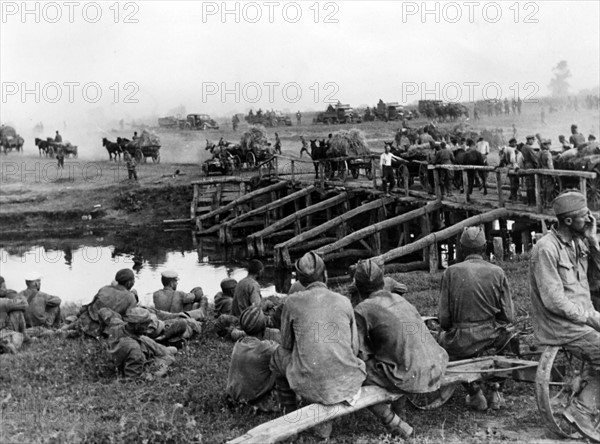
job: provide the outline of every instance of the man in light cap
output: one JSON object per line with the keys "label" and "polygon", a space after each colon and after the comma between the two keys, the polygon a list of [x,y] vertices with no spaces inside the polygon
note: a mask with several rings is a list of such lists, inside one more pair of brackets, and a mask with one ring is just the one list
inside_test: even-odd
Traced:
{"label": "man in light cap", "polygon": [[59,328],[61,323],[60,308],[61,300],[59,297],[50,295],[41,291],[41,275],[35,272],[31,272],[24,278],[27,288],[19,293],[20,296],[24,296],[27,299],[28,307],[25,313],[26,322],[28,327]]}
{"label": "man in light cap", "polygon": [[266,326],[267,319],[262,310],[259,306],[252,306],[245,309],[240,318],[240,326],[247,336],[240,339],[234,344],[227,382],[227,394],[234,403],[247,403],[258,411],[267,412],[273,410],[269,407],[269,402],[275,382],[275,376],[270,368],[270,361],[279,344],[276,340],[265,338]]}
{"label": "man in light cap", "polygon": [[[296,394],[310,403],[317,402],[327,405],[343,402],[354,403],[359,395],[361,386],[366,376],[364,362],[358,358],[359,342],[353,310],[349,299],[342,295],[329,290],[326,285],[327,274],[324,262],[315,252],[309,252],[296,262],[295,266],[298,279],[306,290],[289,295],[284,302],[281,318],[281,345],[273,356],[271,367],[276,375],[276,392],[283,411],[286,414],[297,409]],[[331,432],[331,423],[319,426],[320,435],[327,438]]]}
{"label": "man in light cap", "polygon": [[109,352],[113,357],[120,375],[127,377],[135,377],[140,376],[144,373],[145,367],[150,366],[156,367],[155,376],[164,376],[167,371],[167,367],[175,361],[174,355],[177,351],[175,347],[166,347],[157,343],[145,335],[152,321],[149,311],[142,307],[133,307],[128,309],[123,317],[124,322],[113,324],[108,330]]}
{"label": "man in light cap", "polygon": [[189,294],[181,291],[177,291],[179,277],[177,272],[168,270],[161,273],[161,281],[164,288],[153,293],[153,301],[156,309],[172,313],[176,313],[185,312],[193,310],[204,310],[204,315],[207,316],[208,300],[200,287],[195,287]]}
{"label": "man in light cap", "polygon": [[[377,385],[397,394],[434,392],[440,388],[440,382],[448,361],[448,354],[434,339],[415,307],[400,296],[384,289],[384,276],[382,270],[375,261],[367,260],[358,264],[354,278],[354,282],[362,300],[354,309],[360,343],[360,356],[366,363],[367,377],[364,385]],[[412,434],[412,427],[400,419],[401,410],[397,404],[382,403],[369,408],[382,422],[389,432],[407,438]]]}
{"label": "man in light cap", "polygon": [[121,269],[116,273],[115,278],[116,284],[107,285],[99,289],[97,293],[89,304],[83,306],[80,311],[77,321],[67,327],[69,330],[76,329],[81,329],[82,332],[94,338],[98,338],[106,334],[105,329],[106,326],[99,315],[101,309],[105,308],[115,313],[119,318],[123,317],[128,309],[136,306],[138,302],[137,297],[132,291],[135,281],[135,275],[131,269]]}
{"label": "man in light cap", "polygon": [[596,220],[589,211],[585,196],[578,191],[567,191],[558,196],[552,204],[559,223],[537,242],[531,253],[530,264],[530,291],[534,332],[540,344],[561,346],[588,363],[582,375],[582,390],[573,398],[573,402],[565,409],[563,416],[583,434],[593,440],[600,441],[600,417],[598,410],[600,403],[600,313],[594,309],[590,294],[590,286],[593,290],[600,288],[600,247],[597,236]]}
{"label": "man in light cap", "polygon": [[219,317],[221,315],[231,315],[232,305],[234,293],[235,289],[237,285],[237,281],[232,278],[225,278],[220,282],[221,292],[217,293],[214,297],[215,313],[215,317]]}
{"label": "man in light cap", "polygon": [[[510,338],[507,328],[514,318],[514,311],[511,293],[504,271],[499,267],[485,261],[483,257],[486,247],[486,240],[483,227],[465,227],[460,239],[464,261],[447,268],[442,277],[439,305],[439,320],[442,331],[437,341],[447,350],[451,360],[465,359],[479,356],[485,351],[491,348],[501,349]],[[465,385],[468,394],[466,401],[467,405],[481,411],[488,409],[488,403],[478,382]],[[491,408],[496,409],[503,407],[505,403],[499,391],[500,387],[494,384],[489,402]]]}

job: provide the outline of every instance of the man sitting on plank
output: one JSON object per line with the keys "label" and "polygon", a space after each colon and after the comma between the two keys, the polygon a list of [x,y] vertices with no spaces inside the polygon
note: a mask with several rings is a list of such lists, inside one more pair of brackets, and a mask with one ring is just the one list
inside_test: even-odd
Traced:
{"label": "man sitting on plank", "polygon": [[[366,361],[367,375],[365,385],[376,385],[395,393],[423,393],[432,392],[440,388],[440,382],[448,361],[448,355],[432,336],[415,307],[398,294],[392,293],[384,288],[384,275],[380,267],[373,260],[359,262],[355,274],[354,283],[362,300],[355,308],[355,314],[360,343],[360,357]],[[369,408],[382,422],[390,433],[407,438],[412,434],[413,429],[398,416],[401,403],[382,403]]]}

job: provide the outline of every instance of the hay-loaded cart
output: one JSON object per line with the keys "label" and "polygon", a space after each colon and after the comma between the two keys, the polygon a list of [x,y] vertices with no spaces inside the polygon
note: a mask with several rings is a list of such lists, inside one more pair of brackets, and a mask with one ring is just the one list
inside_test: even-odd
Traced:
{"label": "hay-loaded cart", "polygon": [[252,168],[260,164],[273,160],[273,154],[268,141],[266,129],[260,125],[256,125],[250,127],[242,136],[240,141],[239,148],[236,152],[231,154],[239,156],[242,162],[244,162],[248,167]]}
{"label": "hay-loaded cart", "polygon": [[403,164],[408,168],[409,175],[409,182],[408,186],[412,186],[414,182],[414,178],[419,177],[419,182],[425,190],[429,190],[433,188],[433,178],[432,174],[428,169],[428,153],[429,145],[426,146],[422,145],[416,145],[411,147],[406,151],[396,151],[392,154],[402,158],[405,162],[394,161],[393,166],[396,171],[398,186],[405,187],[404,183]]}
{"label": "hay-loaded cart", "polygon": [[325,177],[332,179],[337,174],[343,181],[350,175],[355,179],[359,178],[361,171],[370,181],[373,177],[373,168],[372,159],[374,156],[369,150],[364,133],[357,129],[352,129],[348,130],[341,130],[333,134],[325,158],[320,159],[325,173]]}
{"label": "hay-loaded cart", "polygon": [[145,162],[147,158],[152,158],[153,163],[160,163],[160,150],[161,146],[159,137],[145,130],[143,130],[139,138],[128,143],[124,148],[129,154],[135,158],[138,163]]}
{"label": "hay-loaded cart", "polygon": [[[592,211],[600,211],[600,154],[586,154],[585,148],[580,154],[570,155],[570,150],[554,159],[554,165],[555,169],[592,172],[596,173],[596,178],[592,179],[586,179],[586,190],[588,206]],[[559,189],[570,188],[577,188],[579,185],[579,178],[561,178]]]}
{"label": "hay-loaded cart", "polygon": [[[430,410],[440,407],[450,399],[458,384],[479,381],[497,383],[507,379],[523,382],[535,383],[535,396],[539,414],[546,427],[555,434],[563,438],[581,439],[580,435],[572,425],[564,420],[561,414],[573,401],[575,396],[582,389],[581,376],[588,365],[563,348],[555,346],[547,346],[538,351],[539,361],[528,359],[524,357],[495,355],[450,362],[442,379],[441,388],[432,393],[407,396],[410,403],[419,410]],[[343,403],[331,405],[311,404],[291,413],[258,426],[239,437],[230,441],[229,444],[274,443],[333,419],[376,404],[393,401],[401,396],[376,386],[366,386],[361,389],[360,397],[353,406]]]}

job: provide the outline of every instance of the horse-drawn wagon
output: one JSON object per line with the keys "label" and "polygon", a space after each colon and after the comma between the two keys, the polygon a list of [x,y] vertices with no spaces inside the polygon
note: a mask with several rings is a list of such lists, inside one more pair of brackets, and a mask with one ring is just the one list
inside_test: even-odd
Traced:
{"label": "horse-drawn wagon", "polygon": [[3,150],[4,154],[6,154],[14,149],[18,152],[22,152],[24,143],[24,139],[18,134],[14,128],[10,126],[2,125],[0,128],[0,146]]}
{"label": "horse-drawn wagon", "polygon": [[159,137],[145,130],[143,130],[141,135],[137,139],[130,141],[126,139],[118,139],[118,143],[120,143],[122,149],[135,158],[138,163],[145,162],[148,157],[152,158],[153,163],[160,163],[160,150],[161,146]]}

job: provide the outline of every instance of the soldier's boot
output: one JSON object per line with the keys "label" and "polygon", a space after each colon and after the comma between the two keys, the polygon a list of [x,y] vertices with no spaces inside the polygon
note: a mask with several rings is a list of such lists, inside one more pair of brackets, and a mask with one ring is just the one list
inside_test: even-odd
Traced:
{"label": "soldier's boot", "polygon": [[562,414],[565,419],[577,429],[580,433],[594,442],[600,442],[600,413],[599,409],[600,403],[600,369],[591,369],[587,367],[582,376],[583,382],[582,384],[583,388],[568,407],[564,410]]}
{"label": "soldier's boot", "polygon": [[275,386],[277,400],[280,406],[282,414],[285,415],[295,411],[298,407],[295,392],[289,388],[285,386],[288,382],[278,384],[276,380],[276,388]]}
{"label": "soldier's boot", "polygon": [[465,404],[469,407],[474,409],[478,411],[483,411],[487,410],[488,406],[487,401],[481,388],[477,383],[466,384],[466,388],[468,393],[465,400]]}
{"label": "soldier's boot", "polygon": [[500,386],[497,382],[491,385],[491,390],[489,395],[488,406],[493,410],[498,410],[506,407],[506,402],[500,390]]}
{"label": "soldier's boot", "polygon": [[379,418],[381,422],[389,433],[393,435],[402,437],[404,439],[409,438],[413,433],[413,429],[409,424],[405,422],[396,414],[392,410],[389,403],[382,403],[369,407],[369,409],[375,416]]}

